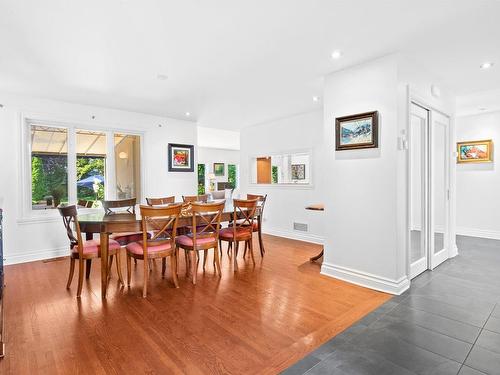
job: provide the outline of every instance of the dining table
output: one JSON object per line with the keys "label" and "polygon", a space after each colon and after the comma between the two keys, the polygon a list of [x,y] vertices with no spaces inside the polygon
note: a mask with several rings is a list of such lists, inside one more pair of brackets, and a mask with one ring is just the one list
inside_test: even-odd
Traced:
{"label": "dining table", "polygon": [[[102,298],[106,298],[108,279],[108,261],[109,239],[110,234],[132,232],[142,232],[142,220],[139,207],[135,213],[123,212],[105,213],[103,209],[90,213],[83,213],[78,215],[78,220],[81,232],[86,234],[87,240],[92,238],[93,234],[99,234],[100,238],[101,262],[101,294]],[[185,204],[178,219],[178,228],[192,225],[192,215],[189,204]],[[221,222],[227,222],[232,221],[234,210],[232,199],[227,199],[221,217]],[[207,203],[216,203],[224,200],[214,200]],[[154,230],[158,228],[148,227],[147,230]],[[204,224],[199,222],[200,225]]]}

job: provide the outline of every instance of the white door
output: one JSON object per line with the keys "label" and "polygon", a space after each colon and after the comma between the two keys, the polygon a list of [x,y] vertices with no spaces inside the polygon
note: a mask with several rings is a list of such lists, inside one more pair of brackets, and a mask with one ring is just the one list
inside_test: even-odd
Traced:
{"label": "white door", "polygon": [[442,114],[434,111],[430,112],[430,142],[431,146],[430,155],[431,188],[430,201],[430,255],[430,269],[433,269],[449,258],[449,168],[450,156],[449,133],[450,119]]}
{"label": "white door", "polygon": [[410,194],[409,235],[410,278],[412,279],[429,268],[429,243],[428,228],[429,224],[428,215],[429,196],[428,198],[429,152],[429,111],[418,105],[412,103],[411,107],[410,118],[409,157],[410,157],[409,190]]}

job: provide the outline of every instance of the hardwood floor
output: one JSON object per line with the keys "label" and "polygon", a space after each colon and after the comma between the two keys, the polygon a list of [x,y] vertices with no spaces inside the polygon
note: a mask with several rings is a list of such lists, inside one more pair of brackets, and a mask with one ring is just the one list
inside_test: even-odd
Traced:
{"label": "hardwood floor", "polygon": [[65,289],[69,262],[67,258],[46,262],[36,262],[7,266],[5,295],[7,356],[0,362],[0,374],[178,374],[274,374],[280,372],[389,299],[388,295],[319,275],[320,266],[307,260],[321,249],[317,245],[265,235],[266,253],[263,261],[255,248],[256,267],[249,258],[244,261],[239,253],[239,272],[234,274],[224,246],[221,278],[216,277],[210,257],[204,274],[200,265],[196,287],[185,277],[183,256],[181,256],[179,275],[180,289],[174,289],[168,267],[165,280],[161,278],[161,262],[156,262],[151,273],[147,299],[142,298],[142,263],[133,268],[131,288],[120,288],[114,268],[106,301],[101,300],[99,260],[93,262],[91,280],[85,280],[81,300],[76,299],[76,279],[70,291]]}

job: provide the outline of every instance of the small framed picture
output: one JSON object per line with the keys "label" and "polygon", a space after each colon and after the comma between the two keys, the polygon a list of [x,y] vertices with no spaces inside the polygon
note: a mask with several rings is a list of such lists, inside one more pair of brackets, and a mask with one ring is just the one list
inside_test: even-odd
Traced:
{"label": "small framed picture", "polygon": [[291,167],[291,179],[294,180],[305,180],[305,164],[292,164]]}
{"label": "small framed picture", "polygon": [[336,118],[336,151],[355,149],[374,148],[378,148],[378,111],[369,112]]}
{"label": "small framed picture", "polygon": [[466,141],[457,143],[457,151],[458,155],[457,159],[457,163],[478,163],[493,162],[493,144],[492,140],[482,140],[480,141]]}
{"label": "small framed picture", "polygon": [[194,172],[194,145],[174,144],[168,143],[168,172]]}
{"label": "small framed picture", "polygon": [[223,163],[214,163],[213,166],[213,168],[215,176],[224,176],[225,174],[225,164]]}

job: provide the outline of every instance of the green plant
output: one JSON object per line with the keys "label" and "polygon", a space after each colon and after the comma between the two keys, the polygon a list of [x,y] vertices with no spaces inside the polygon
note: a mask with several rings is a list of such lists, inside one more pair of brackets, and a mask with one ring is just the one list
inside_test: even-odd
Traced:
{"label": "green plant", "polygon": [[40,157],[34,156],[32,158],[32,166],[31,170],[32,174],[32,199],[35,203],[41,201],[47,193],[47,183],[44,172],[43,167],[43,163]]}
{"label": "green plant", "polygon": [[231,188],[233,188],[233,189],[237,187],[237,174],[236,165],[230,164],[228,164],[228,182]]}
{"label": "green plant", "polygon": [[272,166],[272,183],[278,183],[278,166]]}
{"label": "green plant", "polygon": [[198,176],[198,181],[197,179],[198,186],[197,184],[198,195],[202,195],[205,194],[205,164],[198,164],[197,168]]}

